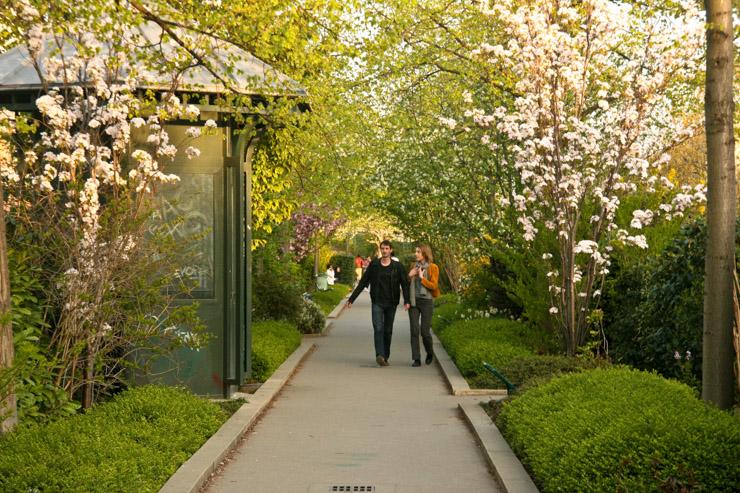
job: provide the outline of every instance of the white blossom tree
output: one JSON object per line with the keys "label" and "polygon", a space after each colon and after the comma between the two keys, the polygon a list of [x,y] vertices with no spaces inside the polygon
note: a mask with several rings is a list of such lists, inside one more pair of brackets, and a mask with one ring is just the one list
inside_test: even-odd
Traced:
{"label": "white blossom tree", "polygon": [[[149,220],[153,205],[152,198],[159,188],[178,181],[178,177],[162,170],[181,148],[189,159],[199,154],[197,147],[171,143],[163,125],[170,119],[197,119],[200,110],[182,102],[174,95],[182,70],[193,62],[186,48],[172,50],[169,57],[159,57],[136,28],[144,19],[112,14],[96,5],[78,8],[74,20],[51,4],[44,6],[20,0],[13,5],[14,21],[25,52],[42,85],[41,96],[35,100],[38,115],[2,115],[3,134],[13,136],[14,158],[3,161],[0,175],[8,191],[8,211],[45,256],[49,301],[57,308],[49,348],[57,364],[54,382],[71,396],[80,395],[85,409],[93,403],[95,391],[118,379],[125,366],[120,364],[128,352],[155,336],[178,345],[199,346],[199,325],[192,309],[172,309],[172,296],[157,297],[164,285],[176,275],[167,253]],[[171,73],[171,84],[160,99],[137,95],[142,73],[149,77]],[[183,324],[196,328],[194,333],[164,329],[181,315]],[[195,127],[187,132],[192,140],[216,127],[210,120],[203,129]],[[145,137],[143,142],[132,138],[134,130]]]}
{"label": "white blossom tree", "polygon": [[[494,20],[508,37],[504,44],[483,44],[472,53],[499,71],[510,74],[513,81],[513,104],[494,108],[476,108],[474,99],[467,97],[471,107],[466,116],[491,133],[484,137],[492,152],[497,149],[496,140],[506,137],[521,188],[512,198],[500,197],[501,203],[515,207],[524,239],[531,243],[539,234],[557,237],[558,250],[543,255],[551,263],[550,278],[551,312],[563,332],[567,353],[572,355],[585,341],[588,315],[600,293],[599,282],[608,271],[611,241],[647,248],[646,239],[640,230],[660,216],[668,218],[682,215],[693,202],[705,200],[705,187],[679,188],[661,173],[670,158],[666,151],[693,133],[701,121],[690,121],[683,112],[697,100],[696,77],[701,65],[704,19],[692,2],[686,1],[672,9],[638,11],[636,6],[604,0],[536,0],[524,3],[507,0],[482,4],[482,13]],[[633,210],[629,225],[617,222],[621,197],[638,191],[661,198],[658,207]],[[444,121],[447,127],[456,122]]]}

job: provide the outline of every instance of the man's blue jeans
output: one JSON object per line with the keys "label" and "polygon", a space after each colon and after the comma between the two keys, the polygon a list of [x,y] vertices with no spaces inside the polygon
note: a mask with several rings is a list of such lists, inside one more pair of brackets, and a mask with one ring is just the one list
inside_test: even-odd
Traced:
{"label": "man's blue jeans", "polygon": [[372,303],[372,321],[374,332],[374,340],[376,356],[381,355],[387,360],[389,359],[394,319],[397,306],[384,306]]}

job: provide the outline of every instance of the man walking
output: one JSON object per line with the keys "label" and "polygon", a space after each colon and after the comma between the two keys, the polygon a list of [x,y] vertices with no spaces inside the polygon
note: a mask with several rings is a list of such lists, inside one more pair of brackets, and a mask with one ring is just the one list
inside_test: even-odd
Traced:
{"label": "man walking", "polygon": [[381,258],[372,260],[346,304],[346,308],[351,308],[352,304],[366,286],[370,285],[370,291],[376,362],[381,366],[388,366],[394,319],[401,292],[403,293],[404,309],[409,310],[409,282],[404,268],[400,263],[391,259],[392,244],[387,240],[383,240],[380,245]]}

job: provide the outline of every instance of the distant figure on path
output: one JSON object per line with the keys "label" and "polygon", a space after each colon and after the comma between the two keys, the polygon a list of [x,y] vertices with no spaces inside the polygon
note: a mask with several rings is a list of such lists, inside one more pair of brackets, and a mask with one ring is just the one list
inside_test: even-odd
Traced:
{"label": "distant figure on path", "polygon": [[394,319],[401,292],[403,293],[404,309],[409,310],[409,283],[404,267],[398,262],[390,259],[392,245],[387,239],[380,243],[381,258],[373,260],[368,266],[358,284],[346,304],[346,308],[351,308],[352,304],[366,286],[370,285],[370,294],[372,306],[372,320],[376,361],[381,366],[388,366]]}
{"label": "distant figure on path", "polygon": [[439,293],[438,289],[439,269],[437,265],[433,263],[433,256],[429,245],[420,244],[415,250],[416,260],[408,275],[410,280],[410,296],[411,306],[409,310],[412,357],[413,361],[412,366],[417,367],[421,366],[420,357],[419,337],[420,333],[426,353],[425,364],[430,365],[434,359],[433,344],[431,333],[431,323],[433,311],[433,298]]}
{"label": "distant figure on path", "polygon": [[332,266],[329,264],[327,267],[326,273],[327,277],[327,282],[329,286],[333,286],[335,283],[335,272]]}
{"label": "distant figure on path", "polygon": [[355,283],[359,282],[362,276],[363,272],[363,259],[359,254],[357,255],[356,255],[354,260],[355,272]]}
{"label": "distant figure on path", "polygon": [[338,283],[342,282],[341,279],[342,275],[341,272],[341,268],[338,264],[335,268],[335,282]]}

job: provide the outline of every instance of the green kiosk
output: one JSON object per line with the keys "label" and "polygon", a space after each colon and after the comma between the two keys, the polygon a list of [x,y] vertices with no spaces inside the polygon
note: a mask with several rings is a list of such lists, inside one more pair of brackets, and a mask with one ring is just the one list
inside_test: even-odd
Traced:
{"label": "green kiosk", "polygon": [[[242,385],[251,372],[251,185],[251,158],[259,131],[252,131],[230,117],[235,110],[217,104],[217,98],[225,92],[225,87],[204,66],[193,66],[184,73],[176,95],[200,108],[200,121],[170,121],[165,126],[173,143],[185,141],[187,128],[213,120],[218,124],[217,133],[199,137],[195,143],[202,153],[190,160],[180,152],[166,170],[179,176],[181,181],[161,193],[160,219],[168,222],[178,218],[170,233],[189,247],[192,264],[184,266],[181,273],[196,285],[191,295],[180,303],[198,302],[200,317],[207,326],[210,337],[208,346],[199,350],[181,350],[167,359],[159,360],[150,374],[137,377],[137,381],[154,381],[184,385],[199,395],[228,397]],[[245,51],[223,44],[214,48],[210,68],[224,70],[218,77],[228,81],[231,89],[254,98],[269,96],[300,98],[307,94],[299,84]],[[16,47],[0,56],[0,107],[17,112],[36,112],[35,100],[40,96],[41,84],[25,49]],[[164,93],[170,89],[171,81],[152,75],[140,85],[140,90]],[[161,41],[161,30],[153,23],[139,30],[154,45]],[[223,61],[229,59],[235,70],[225,70]],[[199,239],[193,244],[193,236]]]}

